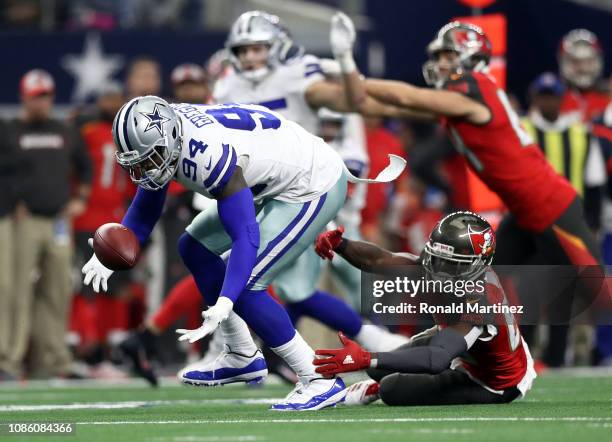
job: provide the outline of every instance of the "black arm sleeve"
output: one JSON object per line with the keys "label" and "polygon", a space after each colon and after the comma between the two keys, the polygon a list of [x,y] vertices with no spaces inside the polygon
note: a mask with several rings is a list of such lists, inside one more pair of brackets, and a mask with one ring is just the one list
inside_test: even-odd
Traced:
{"label": "black arm sleeve", "polygon": [[71,155],[71,159],[75,174],[78,178],[80,184],[91,184],[93,171],[92,170],[92,164],[90,156],[79,131],[71,129],[72,148]]}
{"label": "black arm sleeve", "polygon": [[435,374],[449,368],[451,361],[462,353],[467,350],[467,346],[464,336],[452,329],[446,328],[438,332],[431,340],[429,345],[400,349],[389,352],[373,353],[371,358],[377,360],[376,368],[403,373],[428,373]]}

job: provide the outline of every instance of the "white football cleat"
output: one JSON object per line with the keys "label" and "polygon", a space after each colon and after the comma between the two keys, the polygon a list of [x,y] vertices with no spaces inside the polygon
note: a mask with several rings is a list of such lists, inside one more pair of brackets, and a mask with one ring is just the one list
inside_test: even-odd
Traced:
{"label": "white football cleat", "polygon": [[334,406],[343,401],[346,394],[346,388],[344,383],[341,378],[329,379],[315,379],[306,384],[298,382],[295,387],[282,402],[272,405],[269,410],[278,411],[313,411]]}
{"label": "white football cleat", "polygon": [[347,388],[346,398],[345,396],[344,404],[348,406],[363,405],[367,405],[379,399],[379,383],[373,380],[368,380],[355,383]]}
{"label": "white football cleat", "polygon": [[190,365],[181,370],[177,376],[181,382],[188,385],[201,386],[215,386],[238,382],[257,383],[261,382],[268,374],[267,366],[264,358],[260,350],[256,350],[252,355],[245,355],[234,352],[226,345],[226,349],[212,361],[206,361],[207,358]]}

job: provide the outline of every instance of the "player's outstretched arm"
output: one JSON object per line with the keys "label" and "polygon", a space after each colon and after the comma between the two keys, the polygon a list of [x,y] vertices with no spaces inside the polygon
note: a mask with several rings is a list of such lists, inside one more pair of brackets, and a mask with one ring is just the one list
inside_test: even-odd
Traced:
{"label": "player's outstretched arm", "polygon": [[410,254],[396,254],[369,242],[348,240],[342,236],[344,232],[344,228],[342,226],[337,229],[321,233],[316,240],[315,247],[316,252],[324,259],[332,259],[335,252],[339,254],[344,258],[352,265],[363,271],[384,273],[388,269],[396,266],[409,265],[413,265],[417,263],[418,257]]}
{"label": "player's outstretched arm", "polygon": [[122,220],[121,224],[132,230],[137,237],[141,245],[145,244],[150,236],[153,229],[161,216],[166,198],[169,184],[166,184],[161,190],[148,190],[139,187],[134,198],[131,203]]}
{"label": "player's outstretched arm", "polygon": [[332,17],[330,35],[330,44],[334,57],[339,64],[342,75],[342,87],[334,91],[324,91],[321,87],[317,94],[322,98],[324,93],[343,108],[334,108],[328,104],[323,104],[339,112],[358,112],[365,116],[394,118],[427,119],[433,119],[435,116],[428,112],[422,110],[410,109],[388,101],[383,101],[368,94],[364,79],[357,67],[353,58],[353,48],[356,36],[355,28],[350,18],[342,12],[338,12]]}
{"label": "player's outstretched arm", "polygon": [[377,79],[366,79],[365,86],[367,94],[382,102],[420,113],[424,112],[434,116],[442,116],[454,118],[464,118],[473,123],[479,124],[487,122],[490,118],[490,111],[486,106],[458,92],[417,87],[405,82]]}
{"label": "player's outstretched arm", "polygon": [[[161,215],[169,185],[166,185],[164,188],[157,191],[153,191],[139,188],[121,223],[126,227],[132,230],[140,242],[141,246],[145,244]],[[99,292],[100,290],[107,291],[107,286],[108,280],[114,272],[103,265],[94,253],[93,253],[89,261],[83,266],[82,271],[84,278],[83,284],[87,286],[91,284],[95,292]],[[93,241],[90,237],[89,242],[93,249]]]}

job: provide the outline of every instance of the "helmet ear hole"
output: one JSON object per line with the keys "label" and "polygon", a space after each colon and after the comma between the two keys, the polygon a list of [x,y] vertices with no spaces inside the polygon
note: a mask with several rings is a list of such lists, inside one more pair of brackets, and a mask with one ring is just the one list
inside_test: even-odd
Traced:
{"label": "helmet ear hole", "polygon": [[176,127],[174,127],[172,131],[172,135],[173,139],[176,139]]}

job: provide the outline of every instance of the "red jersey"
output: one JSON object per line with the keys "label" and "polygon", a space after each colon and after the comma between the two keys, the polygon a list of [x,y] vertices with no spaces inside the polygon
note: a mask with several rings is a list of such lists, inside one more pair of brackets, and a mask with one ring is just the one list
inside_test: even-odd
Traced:
{"label": "red jersey", "polygon": [[528,133],[521,127],[518,116],[512,108],[504,91],[500,89],[492,77],[483,73],[476,72],[448,81],[445,86],[446,89],[462,93],[488,107],[491,113],[491,119],[485,124],[473,124],[459,118],[447,118],[443,121],[458,152],[464,155],[472,169],[492,191],[496,192],[514,216],[521,227],[534,232],[541,232],[551,225],[557,219],[576,197],[576,192],[565,178],[556,173]]}
{"label": "red jersey", "polygon": [[[533,381],[536,377],[532,358],[527,345],[522,338],[516,318],[511,314],[498,313],[490,316],[486,324],[481,324],[484,330],[482,334],[467,351],[465,356],[454,360],[451,368],[463,370],[476,382],[493,391],[501,391],[515,386],[524,394],[529,390]],[[485,277],[486,285],[486,296],[489,305],[502,304],[509,304],[503,289],[496,274],[493,270],[488,270]]]}
{"label": "red jersey", "polygon": [[80,130],[92,160],[93,176],[91,186],[91,193],[86,211],[74,220],[74,228],[78,231],[94,231],[102,224],[110,222],[120,222],[126,210],[129,198],[134,195],[135,189],[127,174],[117,163],[115,157],[116,150],[111,131],[113,123],[105,121],[94,121],[84,125]]}
{"label": "red jersey", "polygon": [[589,122],[595,118],[603,114],[607,106],[610,102],[610,96],[607,91],[591,90],[581,92],[574,89],[568,89],[563,97],[561,108],[561,113],[578,113],[580,119],[585,122]]}

